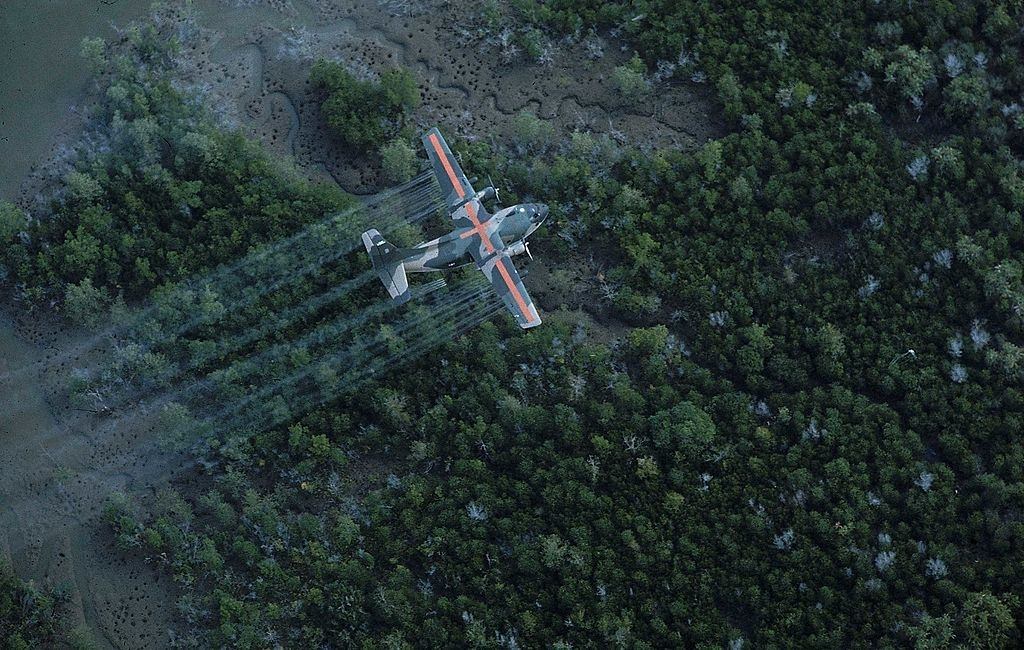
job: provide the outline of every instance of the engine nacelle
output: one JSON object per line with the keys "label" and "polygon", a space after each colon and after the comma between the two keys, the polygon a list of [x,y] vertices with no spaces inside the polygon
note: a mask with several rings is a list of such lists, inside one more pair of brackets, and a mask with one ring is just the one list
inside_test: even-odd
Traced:
{"label": "engine nacelle", "polygon": [[481,202],[495,198],[496,195],[494,187],[488,187],[476,193],[475,198]]}
{"label": "engine nacelle", "polygon": [[476,193],[472,197],[467,197],[462,201],[454,206],[452,210],[457,209],[473,201],[477,201],[482,202],[496,197],[496,190],[492,187],[488,187]]}
{"label": "engine nacelle", "polygon": [[507,246],[506,250],[510,256],[515,256],[524,253],[528,252],[527,245],[525,240],[519,240]]}

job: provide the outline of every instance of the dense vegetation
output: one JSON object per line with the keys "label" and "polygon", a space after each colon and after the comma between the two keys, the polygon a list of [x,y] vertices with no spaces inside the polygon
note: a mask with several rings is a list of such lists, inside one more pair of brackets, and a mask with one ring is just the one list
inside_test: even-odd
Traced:
{"label": "dense vegetation", "polygon": [[[620,72],[623,93],[660,83],[712,83],[732,132],[694,152],[624,150],[606,138],[578,132],[559,145],[528,114],[517,121],[528,156],[513,158],[482,143],[459,146],[465,167],[510,178],[512,188],[550,202],[555,223],[546,242],[550,264],[601,260],[600,306],[633,326],[624,341],[596,344],[585,323],[550,321],[525,335],[503,318],[435,351],[429,358],[270,427],[230,432],[230,444],[207,446],[210,486],[201,496],[165,494],[154,516],[141,520],[120,500],[107,513],[120,542],[133,552],[163,559],[182,587],[183,642],[244,647],[539,645],[904,647],[1009,647],[1022,643],[1024,564],[1022,408],[1022,143],[1020,7],[1001,3],[732,5],[666,2],[603,2],[518,3],[514,16],[529,34],[613,29],[647,59]],[[129,139],[83,167],[54,211],[63,220],[26,227],[16,210],[0,211],[8,267],[30,295],[63,294],[73,310],[73,285],[140,296],[157,282],[206,267],[206,259],[148,250],[155,279],[139,273],[118,221],[108,222],[112,263],[89,266],[73,244],[98,210],[116,215],[125,195],[158,206],[165,196],[134,189],[147,178],[126,154]],[[148,106],[144,124],[172,124],[189,104],[134,61],[109,82]],[[194,208],[196,238],[221,260],[299,224],[287,219],[211,241],[202,215],[236,200],[229,183]],[[326,210],[345,201],[266,169],[245,206],[258,213],[292,195]],[[230,155],[206,159],[211,179],[256,182]],[[195,112],[195,128],[265,162],[254,146],[217,130]],[[207,328],[167,353],[170,359],[216,343],[222,333]],[[275,366],[227,390],[252,390],[284,370]],[[357,262],[342,260],[323,277],[324,286],[355,272]],[[160,214],[137,209],[142,231],[164,232]],[[359,476],[376,463],[389,475],[383,485],[364,485]],[[301,282],[274,309],[324,289]],[[182,167],[152,140],[175,187]],[[103,185],[121,167],[132,186]]]}
{"label": "dense vegetation", "polygon": [[420,94],[411,71],[401,68],[394,68],[383,72],[377,81],[357,79],[340,63],[320,60],[311,69],[310,80],[314,87],[321,89],[324,94],[321,110],[326,123],[344,146],[359,152],[379,148],[384,143],[396,136],[405,123],[410,111],[419,105]]}
{"label": "dense vegetation", "polygon": [[62,637],[60,626],[60,613],[62,598],[59,594],[46,590],[40,590],[33,585],[24,583],[17,578],[6,563],[0,561],[0,640],[5,650],[26,650],[39,647],[52,643]]}
{"label": "dense vegetation", "polygon": [[131,30],[128,37],[133,45],[111,55],[87,40],[86,47],[98,69],[117,73],[103,81],[104,100],[96,105],[89,135],[79,144],[77,162],[44,218],[31,218],[9,205],[0,205],[0,234],[7,243],[0,260],[20,289],[18,297],[37,303],[51,297],[67,297],[66,307],[84,323],[96,322],[118,297],[133,302],[155,288],[238,257],[256,244],[280,238],[306,222],[350,204],[352,200],[334,186],[310,184],[239,133],[220,129],[172,83],[165,70],[176,46],[163,44],[163,37],[151,26]]}

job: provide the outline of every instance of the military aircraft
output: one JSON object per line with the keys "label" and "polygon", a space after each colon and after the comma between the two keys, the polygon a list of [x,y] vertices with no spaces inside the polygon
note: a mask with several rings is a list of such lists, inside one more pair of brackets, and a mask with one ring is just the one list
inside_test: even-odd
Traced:
{"label": "military aircraft", "polygon": [[492,215],[486,211],[482,201],[497,198],[497,191],[491,186],[476,193],[437,128],[432,128],[421,137],[455,225],[453,232],[409,248],[399,248],[385,241],[377,230],[371,229],[361,235],[373,266],[392,299],[401,304],[411,299],[407,273],[441,271],[474,262],[484,274],[522,328],[532,328],[542,323],[537,310],[510,258],[525,252],[532,258],[525,239],[538,228],[548,215],[548,206],[537,203],[521,204],[501,209]]}

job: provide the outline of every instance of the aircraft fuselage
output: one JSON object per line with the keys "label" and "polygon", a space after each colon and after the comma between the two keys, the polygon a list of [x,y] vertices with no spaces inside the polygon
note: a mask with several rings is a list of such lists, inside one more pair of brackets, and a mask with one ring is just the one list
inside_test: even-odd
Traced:
{"label": "aircraft fuselage", "polygon": [[[420,244],[407,250],[403,263],[407,272],[425,272],[445,270],[470,263],[469,253],[470,247],[475,245],[475,238],[469,236],[476,229],[467,227],[455,230],[440,237]],[[488,228],[497,228],[502,241],[506,243],[506,249],[513,255],[524,251],[525,247],[518,246],[542,224],[547,215],[547,207],[540,204],[520,204],[500,210],[481,226]]]}

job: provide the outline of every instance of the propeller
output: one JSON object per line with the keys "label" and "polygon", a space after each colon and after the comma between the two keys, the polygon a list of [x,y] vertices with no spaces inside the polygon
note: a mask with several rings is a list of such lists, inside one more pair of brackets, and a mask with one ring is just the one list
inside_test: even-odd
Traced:
{"label": "propeller", "polygon": [[489,185],[494,191],[495,201],[498,205],[502,205],[500,197],[498,188],[494,184],[491,178],[490,174],[488,174],[488,181]]}
{"label": "propeller", "polygon": [[528,242],[524,240],[523,242],[525,251],[531,261],[534,259],[528,245]]}

